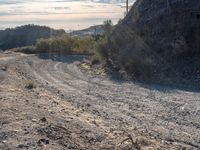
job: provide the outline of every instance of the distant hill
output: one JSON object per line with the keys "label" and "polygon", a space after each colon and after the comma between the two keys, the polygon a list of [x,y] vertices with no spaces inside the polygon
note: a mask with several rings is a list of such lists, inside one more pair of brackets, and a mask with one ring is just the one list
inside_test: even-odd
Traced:
{"label": "distant hill", "polygon": [[19,47],[30,45],[32,45],[36,43],[37,39],[43,38],[47,38],[56,36],[60,36],[66,34],[64,30],[56,30],[49,27],[44,26],[32,25],[26,25],[22,26],[14,28],[9,28],[4,30],[0,30],[0,49],[2,49],[4,50]]}
{"label": "distant hill", "polygon": [[74,31],[70,32],[71,37],[72,36],[79,37],[83,37],[97,35],[101,35],[101,36],[105,34],[104,26],[102,25],[95,25],[97,26],[92,26],[88,28],[81,30]]}

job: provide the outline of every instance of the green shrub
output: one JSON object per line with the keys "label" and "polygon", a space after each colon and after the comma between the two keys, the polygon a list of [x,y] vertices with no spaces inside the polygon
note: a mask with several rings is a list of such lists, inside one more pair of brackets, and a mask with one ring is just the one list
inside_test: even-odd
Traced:
{"label": "green shrub", "polygon": [[92,53],[94,52],[94,48],[95,44],[94,38],[90,37],[81,38],[77,37],[64,36],[62,37],[57,37],[46,39],[42,39],[38,40],[36,44],[36,48],[40,51],[45,52],[55,52],[72,53],[82,54],[85,53]]}
{"label": "green shrub", "polygon": [[105,20],[103,23],[103,27],[105,31],[106,36],[109,36],[111,33],[113,28],[113,24],[111,20]]}
{"label": "green shrub", "polygon": [[99,58],[100,61],[107,61],[109,56],[108,53],[109,52],[108,49],[109,51],[108,42],[107,38],[103,38],[96,43],[96,47],[95,54],[97,58]]}
{"label": "green shrub", "polygon": [[34,46],[23,46],[25,47],[21,47],[10,49],[10,51],[19,52],[25,53],[28,54],[35,53],[36,51],[36,47]]}
{"label": "green shrub", "polygon": [[154,65],[153,59],[146,54],[134,52],[127,53],[119,55],[117,59],[118,64],[122,70],[126,71],[129,74],[134,78],[139,79],[148,80],[152,78],[153,77]]}

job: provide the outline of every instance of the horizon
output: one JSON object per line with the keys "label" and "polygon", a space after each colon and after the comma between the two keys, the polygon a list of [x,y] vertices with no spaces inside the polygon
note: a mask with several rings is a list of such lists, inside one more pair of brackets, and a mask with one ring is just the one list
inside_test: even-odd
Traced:
{"label": "horizon", "polygon": [[[0,30],[8,28],[16,28],[14,27],[30,24],[40,25],[44,26],[48,26],[55,29],[63,29],[66,31],[74,30],[78,30],[90,27],[90,26],[99,25],[103,23],[103,21],[110,19],[115,25],[120,18],[121,20],[124,16],[125,8],[124,8],[126,0],[58,0],[46,0],[42,1],[36,0],[28,1],[30,0],[0,0]],[[133,4],[134,0],[133,0],[130,3],[131,6]]]}

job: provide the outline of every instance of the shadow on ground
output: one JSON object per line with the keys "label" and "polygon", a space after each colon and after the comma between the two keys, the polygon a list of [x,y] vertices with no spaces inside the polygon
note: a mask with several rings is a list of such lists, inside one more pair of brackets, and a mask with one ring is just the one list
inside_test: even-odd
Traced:
{"label": "shadow on ground", "polygon": [[[153,82],[145,81],[138,81],[129,78],[120,74],[116,71],[112,72],[112,74],[109,70],[107,73],[108,78],[112,81],[117,84],[121,84],[126,83],[135,84],[148,89],[150,90],[154,90],[162,92],[170,92],[176,90],[181,90],[191,92],[200,92],[200,86],[196,86],[190,83],[182,83],[179,81],[180,83],[175,83],[177,82],[171,83],[170,83],[159,81],[151,81]],[[62,55],[56,54],[48,54],[44,53],[42,54],[36,54],[36,56],[42,59],[46,60],[50,60],[58,62],[69,63],[79,62],[83,62],[91,56],[89,55],[79,55],[75,54],[73,55],[65,54],[67,55],[60,54]]]}

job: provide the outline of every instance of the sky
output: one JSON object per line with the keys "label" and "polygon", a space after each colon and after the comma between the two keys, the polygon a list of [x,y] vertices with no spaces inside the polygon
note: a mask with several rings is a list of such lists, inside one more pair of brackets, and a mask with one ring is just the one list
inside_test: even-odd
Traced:
{"label": "sky", "polygon": [[[124,18],[125,10],[125,0],[0,0],[0,29],[10,28],[18,26],[27,24],[31,24],[44,25],[52,27],[56,29],[74,30],[83,29],[95,25],[102,24],[103,20],[111,19],[115,25],[119,19]],[[129,0],[131,6],[134,0]]]}

